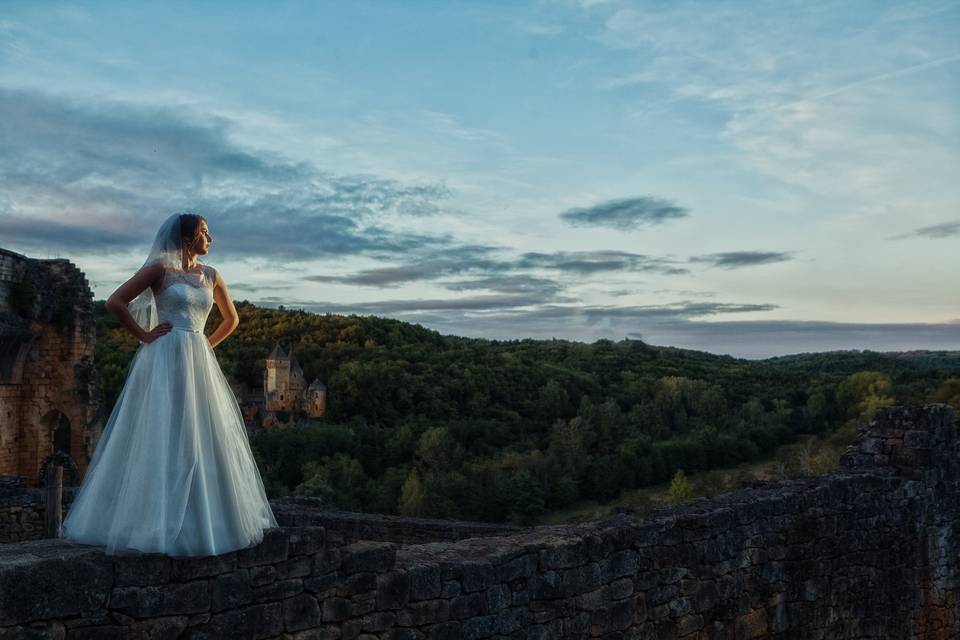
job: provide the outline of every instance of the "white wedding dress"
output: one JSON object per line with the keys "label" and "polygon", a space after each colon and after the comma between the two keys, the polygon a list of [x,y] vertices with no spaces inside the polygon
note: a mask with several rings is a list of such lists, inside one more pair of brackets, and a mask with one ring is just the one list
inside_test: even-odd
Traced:
{"label": "white wedding dress", "polygon": [[260,543],[264,529],[278,526],[267,499],[261,477],[252,454],[242,416],[233,393],[202,330],[213,304],[214,269],[204,265],[199,273],[182,272],[166,276],[155,298],[158,322],[169,321],[174,329],[151,343],[141,345],[133,358],[126,381],[108,420],[81,485],[63,523],[60,537],[77,542],[102,546],[112,555],[138,555],[142,553],[162,553],[172,556],[196,556],[217,555]]}

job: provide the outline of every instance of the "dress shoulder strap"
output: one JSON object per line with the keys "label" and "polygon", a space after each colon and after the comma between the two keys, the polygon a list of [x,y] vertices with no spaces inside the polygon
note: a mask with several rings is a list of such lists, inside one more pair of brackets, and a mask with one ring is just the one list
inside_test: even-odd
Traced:
{"label": "dress shoulder strap", "polygon": [[202,268],[204,276],[205,281],[205,285],[212,289],[216,284],[217,273],[216,269],[209,265],[204,264]]}

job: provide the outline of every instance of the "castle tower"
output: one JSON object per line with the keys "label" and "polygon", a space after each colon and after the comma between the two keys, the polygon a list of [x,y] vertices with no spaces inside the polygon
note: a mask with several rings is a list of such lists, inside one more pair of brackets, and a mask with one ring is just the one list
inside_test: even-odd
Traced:
{"label": "castle tower", "polygon": [[264,378],[264,400],[267,411],[289,411],[293,406],[293,401],[289,391],[291,371],[290,357],[286,354],[278,342],[266,360],[266,374]]}
{"label": "castle tower", "polygon": [[324,384],[319,381],[319,379],[315,379],[310,385],[305,393],[304,404],[305,413],[311,417],[317,418],[323,416],[325,412],[326,396],[326,388]]}
{"label": "castle tower", "polygon": [[306,388],[306,384],[303,371],[291,348],[289,356],[290,363],[289,376],[289,380],[287,389],[290,399],[290,410],[299,411],[303,409],[302,402]]}

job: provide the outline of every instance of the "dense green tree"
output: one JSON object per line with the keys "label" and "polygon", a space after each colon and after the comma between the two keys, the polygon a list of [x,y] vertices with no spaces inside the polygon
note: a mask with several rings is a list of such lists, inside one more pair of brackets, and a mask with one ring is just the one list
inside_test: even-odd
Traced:
{"label": "dense green tree", "polygon": [[521,469],[513,475],[509,490],[511,515],[514,520],[522,524],[529,524],[544,511],[545,504],[543,487],[526,469]]}
{"label": "dense green tree", "polygon": [[848,415],[858,420],[872,420],[879,407],[894,405],[891,379],[883,373],[878,371],[862,371],[849,375],[839,386],[838,394],[842,403],[847,407]]}
{"label": "dense green tree", "polygon": [[419,474],[414,467],[409,473],[402,487],[398,505],[398,511],[401,515],[412,516],[423,516],[427,514],[428,507],[425,490]]}
{"label": "dense green tree", "polygon": [[931,397],[932,402],[948,404],[957,409],[960,409],[960,378],[950,378],[945,380]]}
{"label": "dense green tree", "polygon": [[672,478],[669,492],[670,500],[675,503],[683,502],[692,498],[693,493],[688,480],[683,469],[678,469]]}

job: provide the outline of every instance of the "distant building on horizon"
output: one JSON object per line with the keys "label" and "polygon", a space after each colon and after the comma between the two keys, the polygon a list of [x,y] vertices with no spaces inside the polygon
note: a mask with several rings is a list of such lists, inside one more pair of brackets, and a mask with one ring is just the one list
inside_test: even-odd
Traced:
{"label": "distant building on horizon", "polygon": [[300,413],[315,418],[323,416],[326,408],[326,386],[317,378],[307,387],[302,369],[292,349],[287,354],[278,342],[266,360],[266,369],[264,377],[264,403],[265,413],[262,423],[267,428],[278,426],[279,422],[276,412]]}

